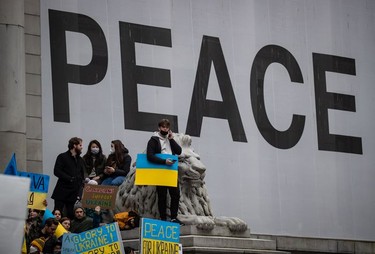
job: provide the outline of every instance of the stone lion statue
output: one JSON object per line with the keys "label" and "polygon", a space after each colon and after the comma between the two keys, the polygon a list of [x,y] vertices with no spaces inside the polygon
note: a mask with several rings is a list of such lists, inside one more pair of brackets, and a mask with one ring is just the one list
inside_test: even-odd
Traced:
{"label": "stone lion statue", "polygon": [[[198,229],[205,230],[212,230],[215,225],[228,227],[231,231],[238,232],[246,231],[248,227],[244,221],[235,217],[215,217],[212,212],[204,179],[206,172],[206,166],[201,162],[200,157],[191,147],[192,139],[189,135],[181,134],[175,134],[174,138],[181,147],[183,151],[179,157],[179,163],[178,167],[179,175],[180,196],[179,211],[178,217],[180,221],[187,225],[196,225]],[[156,186],[138,186],[134,185],[135,179],[135,166],[130,171],[127,178],[119,188],[116,200],[116,211],[126,211],[133,210],[138,211],[142,217],[159,218]],[[170,212],[167,208],[167,214]]]}

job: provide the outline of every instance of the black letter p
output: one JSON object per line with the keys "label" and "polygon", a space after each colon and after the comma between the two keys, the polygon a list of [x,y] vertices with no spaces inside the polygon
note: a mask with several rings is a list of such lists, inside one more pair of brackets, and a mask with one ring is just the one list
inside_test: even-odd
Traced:
{"label": "black letter p", "polygon": [[[103,32],[99,24],[90,17],[80,14],[73,13],[54,10],[49,10],[49,21],[50,39],[51,61],[52,87],[53,95],[53,103],[54,121],[59,122],[70,122],[69,98],[68,83],[74,83],[86,85],[91,85],[99,83],[104,77],[106,73],[108,65],[108,53],[106,40]],[[92,58],[90,63],[85,66],[69,64],[67,62],[66,35],[66,31],[76,32],[85,34],[91,42],[92,46]]]}

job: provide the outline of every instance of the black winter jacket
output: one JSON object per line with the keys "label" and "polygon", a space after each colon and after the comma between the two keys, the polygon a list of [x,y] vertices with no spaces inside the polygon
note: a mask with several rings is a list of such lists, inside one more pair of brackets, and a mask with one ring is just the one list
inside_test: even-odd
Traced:
{"label": "black winter jacket", "polygon": [[54,174],[58,179],[58,180],[52,195],[51,198],[55,200],[60,200],[66,202],[75,202],[83,185],[84,169],[84,163],[83,159],[79,156],[73,157],[69,149],[67,152],[59,154],[56,160],[54,170]]}
{"label": "black winter jacket", "polygon": [[[152,162],[160,164],[165,164],[166,160],[167,159],[162,159],[156,156],[155,154],[160,154],[161,152],[161,145],[157,136],[152,136],[149,141],[147,145],[147,159]],[[181,147],[180,147],[174,139],[169,140],[173,156],[174,155],[180,155],[182,151]]]}
{"label": "black winter jacket", "polygon": [[124,157],[122,162],[117,162],[114,154],[110,154],[108,157],[106,164],[108,166],[112,166],[112,168],[114,163],[115,172],[109,175],[108,175],[104,173],[104,175],[103,179],[110,177],[124,176],[126,177],[130,170],[131,163],[132,159],[130,155],[128,154],[128,150],[126,149],[124,153]]}

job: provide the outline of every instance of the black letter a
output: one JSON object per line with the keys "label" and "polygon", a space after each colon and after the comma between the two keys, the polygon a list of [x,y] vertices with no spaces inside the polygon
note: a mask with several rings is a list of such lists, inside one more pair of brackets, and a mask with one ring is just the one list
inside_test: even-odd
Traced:
{"label": "black letter a", "polygon": [[[203,116],[224,119],[228,119],[230,130],[234,141],[247,142],[246,136],[243,127],[233,90],[228,71],[225,61],[219,38],[204,36],[202,42],[201,49],[192,98],[188,120],[186,133],[190,135],[199,137],[201,131]],[[208,87],[211,65],[212,61],[213,62],[221,94],[223,101],[221,102],[206,99]]]}

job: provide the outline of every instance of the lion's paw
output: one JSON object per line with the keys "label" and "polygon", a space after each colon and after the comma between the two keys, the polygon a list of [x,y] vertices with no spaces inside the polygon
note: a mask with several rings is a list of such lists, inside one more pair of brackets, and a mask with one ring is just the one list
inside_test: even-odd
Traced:
{"label": "lion's paw", "polygon": [[215,217],[214,220],[215,224],[219,226],[224,226],[228,227],[230,231],[235,232],[243,232],[247,230],[248,229],[248,225],[242,220],[238,218],[234,217],[227,217],[221,216],[223,217]]}
{"label": "lion's paw", "polygon": [[207,231],[211,231],[215,227],[215,223],[212,217],[207,216],[187,215],[179,215],[178,217],[180,221],[184,223],[186,225],[196,225],[197,228],[201,230]]}
{"label": "lion's paw", "polygon": [[210,231],[214,229],[215,225],[215,223],[212,217],[206,216],[197,216],[197,221],[196,225],[198,229],[206,231]]}

